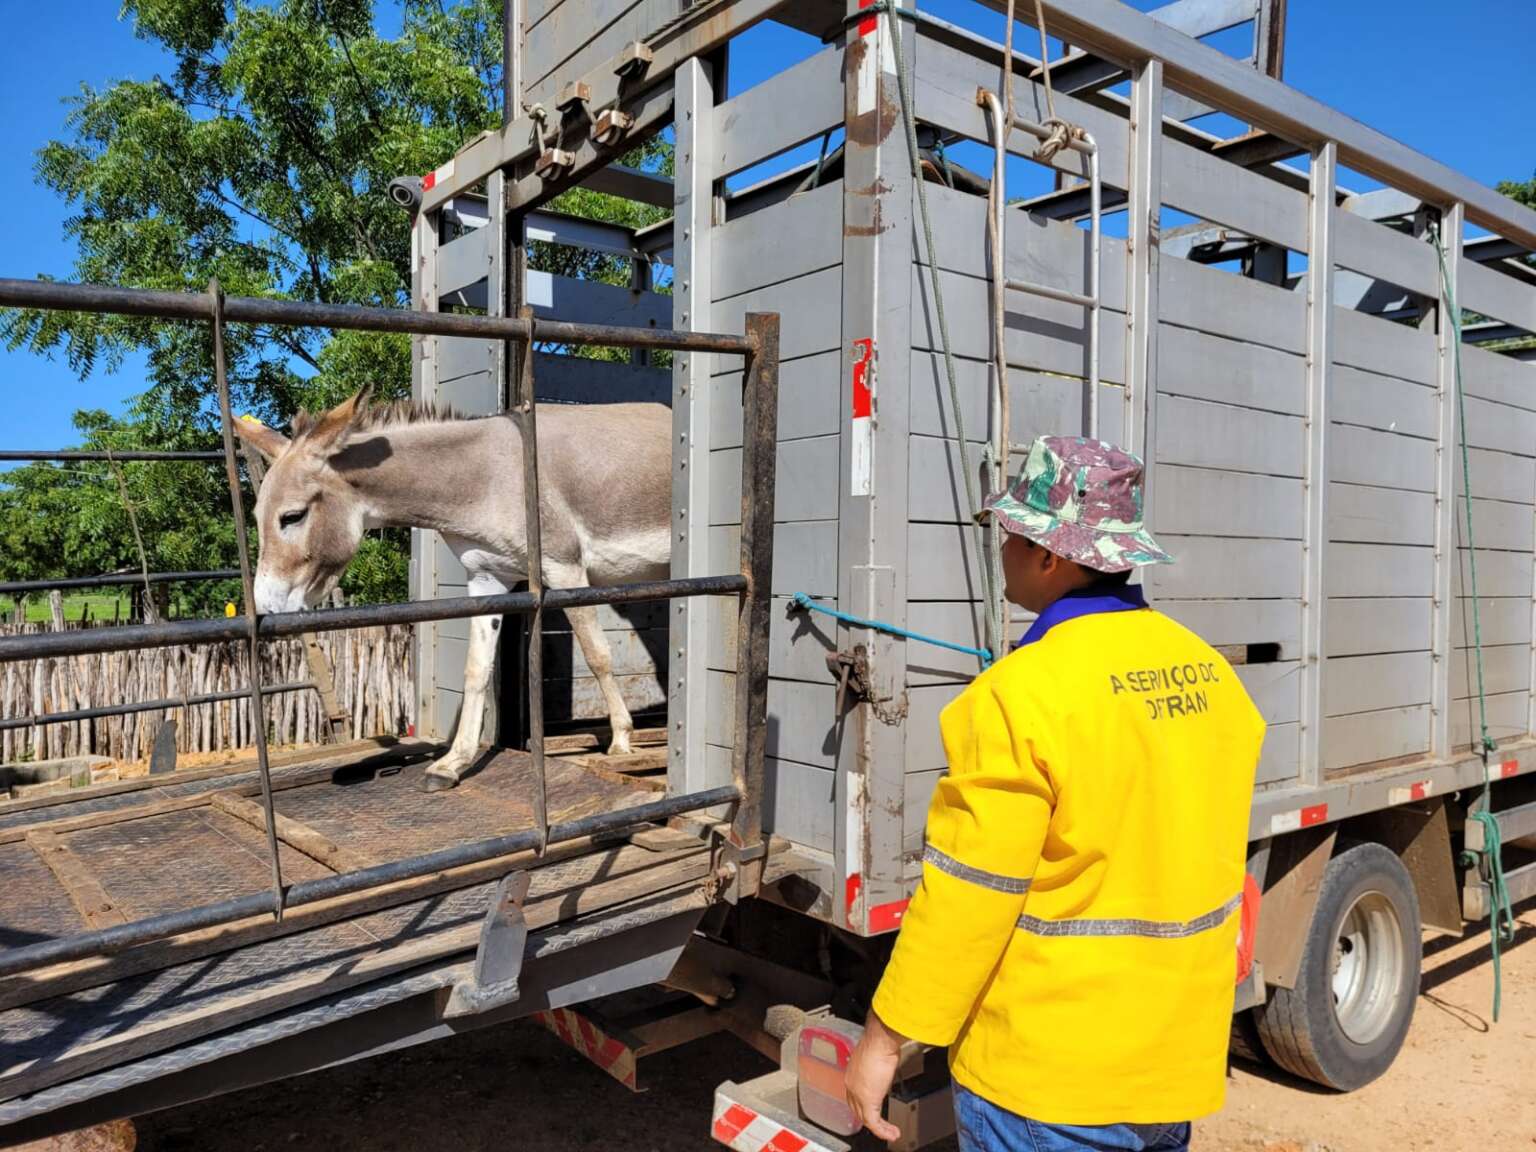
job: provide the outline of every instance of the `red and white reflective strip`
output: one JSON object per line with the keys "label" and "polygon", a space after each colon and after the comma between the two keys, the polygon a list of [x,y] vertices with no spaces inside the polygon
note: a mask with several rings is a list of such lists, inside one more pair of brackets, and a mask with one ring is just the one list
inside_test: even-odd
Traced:
{"label": "red and white reflective strip", "polygon": [[1327,822],[1328,808],[1326,803],[1274,814],[1271,818],[1270,833],[1274,835],[1319,825]]}
{"label": "red and white reflective strip", "polygon": [[867,496],[871,494],[873,437],[872,431],[875,379],[875,345],[872,337],[854,340],[852,347],[851,382],[851,411],[852,425],[850,494],[854,496]]}
{"label": "red and white reflective strip", "polygon": [[[715,1140],[738,1152],[832,1152],[831,1148],[717,1092],[711,1133]],[[847,1147],[839,1142],[838,1147]]]}
{"label": "red and white reflective strip", "polygon": [[439,181],[447,180],[453,176],[455,168],[455,161],[451,159],[432,172],[425,175],[422,180],[422,187],[423,191],[431,190]]}
{"label": "red and white reflective strip", "polygon": [[[872,15],[862,19],[858,22],[857,31],[858,36],[862,38],[871,34],[877,29],[877,15]],[[874,0],[860,0],[859,7],[861,11],[873,6]]]}
{"label": "red and white reflective strip", "polygon": [[1425,780],[1412,782],[1406,786],[1392,788],[1389,792],[1389,803],[1394,805],[1423,800],[1433,795],[1433,780]]}
{"label": "red and white reflective strip", "polygon": [[586,1058],[630,1089],[638,1091],[636,1060],[634,1050],[621,1041],[606,1034],[581,1013],[565,1008],[535,1012],[533,1019]]}

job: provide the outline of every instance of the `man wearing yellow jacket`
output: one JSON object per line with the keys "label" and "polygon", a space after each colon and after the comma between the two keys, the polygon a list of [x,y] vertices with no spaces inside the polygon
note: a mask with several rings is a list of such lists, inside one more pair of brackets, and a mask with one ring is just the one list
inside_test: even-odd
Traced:
{"label": "man wearing yellow jacket", "polygon": [[891,1140],[899,1133],[880,1116],[903,1039],[949,1048],[962,1152],[1183,1149],[1193,1121],[1223,1105],[1249,808],[1265,724],[1226,660],[1194,634],[1151,608],[1128,578],[1139,566],[1172,562],[1143,527],[1140,459],[1097,440],[1053,436],[1036,441],[1013,490],[990,499],[984,511],[1006,530],[1003,563],[1007,599],[1039,615],[1015,651],[978,677],[940,716],[949,767],[929,806],[922,882],[908,910],[847,1077],[848,1104],[875,1135]]}

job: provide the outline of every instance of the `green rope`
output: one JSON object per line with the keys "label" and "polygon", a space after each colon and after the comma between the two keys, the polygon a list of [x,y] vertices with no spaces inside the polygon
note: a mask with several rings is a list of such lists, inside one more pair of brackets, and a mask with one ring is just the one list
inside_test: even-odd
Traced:
{"label": "green rope", "polygon": [[1462,334],[1461,317],[1438,228],[1432,224],[1429,233],[1438,255],[1442,292],[1453,337],[1453,377],[1457,406],[1457,428],[1462,467],[1464,510],[1472,605],[1480,732],[1479,750],[1484,767],[1479,809],[1470,816],[1483,826],[1483,852],[1465,854],[1478,865],[1488,887],[1491,954],[1494,972],[1493,1021],[1498,1022],[1502,999],[1501,948],[1515,939],[1514,919],[1503,868],[1501,834],[1498,819],[1491,809],[1490,753],[1497,747],[1489,735],[1477,575],[1477,558],[1472,518],[1472,492],[1461,354]]}
{"label": "green rope", "polygon": [[894,52],[901,109],[906,130],[912,177],[915,182],[949,395],[954,415],[958,448],[971,521],[975,525],[986,606],[983,613],[985,646],[990,652],[1001,651],[1001,638],[993,611],[995,592],[992,567],[986,560],[986,528],[976,520],[978,503],[963,421],[963,415],[944,304],[935,242],[930,217],[916,129],[916,121],[910,96],[906,61],[897,19],[908,14],[897,6],[877,0],[858,14],[864,16],[875,11],[882,11],[887,19]]}

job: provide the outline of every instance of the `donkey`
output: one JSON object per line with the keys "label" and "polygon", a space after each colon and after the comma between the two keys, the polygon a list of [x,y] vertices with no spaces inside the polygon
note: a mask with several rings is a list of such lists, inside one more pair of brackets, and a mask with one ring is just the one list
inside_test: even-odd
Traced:
{"label": "donkey", "polygon": [[[436,530],[467,570],[469,595],[499,594],[528,576],[521,432],[507,416],[464,418],[420,404],[369,405],[365,390],[320,415],[298,414],[290,438],[251,420],[235,421],[237,433],[271,463],[256,503],[260,550],[254,590],[258,612],[293,612],[321,603],[335,587],[369,527],[405,526]],[[549,587],[605,586],[667,577],[670,559],[670,412],[660,404],[549,405],[540,411],[538,434],[544,584]],[[479,751],[487,693],[495,663],[500,618],[484,615],[471,620],[462,709],[451,749],[428,769],[422,787],[428,792],[452,788]],[[628,753],[633,723],[613,676],[611,654],[593,607],[565,610],[605,700],[612,730],[611,753]]]}

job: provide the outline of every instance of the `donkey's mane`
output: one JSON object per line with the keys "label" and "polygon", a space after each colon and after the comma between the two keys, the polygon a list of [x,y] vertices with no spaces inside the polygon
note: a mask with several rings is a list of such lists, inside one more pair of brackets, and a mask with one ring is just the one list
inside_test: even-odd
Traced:
{"label": "donkey's mane", "polygon": [[[399,426],[467,420],[480,418],[459,413],[452,408],[434,403],[408,400],[399,400],[378,404],[367,405],[354,419],[350,428],[354,433]],[[312,413],[302,410],[293,418],[292,435],[296,439],[316,426],[325,413]]]}

